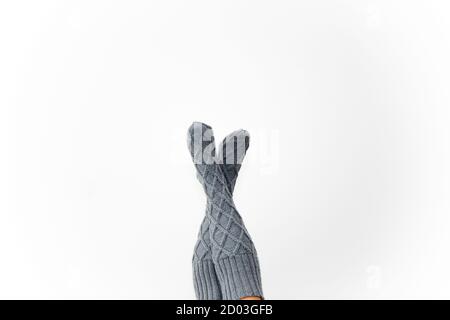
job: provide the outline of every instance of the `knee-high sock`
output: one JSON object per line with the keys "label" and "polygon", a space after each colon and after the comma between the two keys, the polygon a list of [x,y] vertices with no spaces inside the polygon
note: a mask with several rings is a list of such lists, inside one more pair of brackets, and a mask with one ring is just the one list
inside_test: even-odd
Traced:
{"label": "knee-high sock", "polygon": [[[209,231],[210,220],[205,215],[198,234],[198,239],[194,248],[194,252],[192,261],[193,271],[194,288],[197,299],[202,300],[222,300],[222,295],[220,286],[212,259]],[[214,146],[214,137],[212,134],[207,138],[208,133],[204,127],[204,131],[199,132],[195,131],[196,135],[188,135],[188,145],[189,149],[201,154],[205,153],[205,162],[214,162],[212,153],[207,151]]]}
{"label": "knee-high sock", "polygon": [[[212,207],[208,200],[207,209],[207,213],[201,224],[197,242],[195,246],[193,260],[193,273],[194,287],[197,299],[204,300],[215,300],[222,299],[221,287],[216,274],[214,265],[212,261],[210,236],[209,231],[210,220],[208,218],[208,211]],[[226,178],[228,190],[233,191],[243,158],[249,146],[249,134],[244,130],[239,130],[230,134],[224,139],[219,147],[219,153],[218,157],[223,167]],[[190,144],[197,143],[203,147],[203,143],[200,144],[200,140],[189,139]]]}
{"label": "knee-high sock", "polygon": [[[259,264],[256,251],[250,236],[244,225],[241,217],[235,207],[232,196],[232,188],[227,183],[227,164],[220,164],[215,157],[214,140],[210,126],[195,122],[190,128],[188,134],[190,151],[197,171],[197,175],[204,188],[208,205],[207,216],[210,222],[209,228],[211,255],[217,277],[219,281],[223,299],[238,299],[245,296],[263,296]],[[199,144],[192,142],[199,139],[203,141]],[[208,137],[204,132],[210,132]],[[194,148],[200,145],[202,148]],[[240,157],[234,157],[235,161]]]}

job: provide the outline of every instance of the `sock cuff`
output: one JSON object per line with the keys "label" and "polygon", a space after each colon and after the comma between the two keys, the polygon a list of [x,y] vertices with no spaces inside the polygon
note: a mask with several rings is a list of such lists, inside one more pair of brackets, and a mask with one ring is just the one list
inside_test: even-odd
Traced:
{"label": "sock cuff", "polygon": [[237,300],[243,297],[252,296],[258,296],[263,298],[260,270],[258,259],[256,254],[252,254],[242,254],[226,257],[215,261],[215,269],[221,285],[222,297],[225,300]]}
{"label": "sock cuff", "polygon": [[198,300],[220,300],[222,299],[220,286],[217,277],[213,262],[210,258],[206,260],[197,260],[193,261],[193,276],[195,293]]}

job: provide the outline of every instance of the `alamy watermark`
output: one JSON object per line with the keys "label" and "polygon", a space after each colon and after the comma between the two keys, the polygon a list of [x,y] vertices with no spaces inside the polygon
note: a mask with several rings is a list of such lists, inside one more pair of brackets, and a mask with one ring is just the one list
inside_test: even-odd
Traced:
{"label": "alamy watermark", "polygon": [[[243,131],[233,136],[223,144],[222,138],[214,137],[212,129],[206,129],[199,126],[193,126],[193,134],[197,143],[194,144],[191,139],[186,138],[186,130],[178,129],[171,132],[170,153],[169,162],[174,166],[186,165],[189,158],[188,147],[193,153],[194,163],[201,164],[241,164],[244,162],[253,167],[257,167],[260,175],[273,175],[279,173],[280,147],[280,134],[278,129],[272,128],[262,128],[251,133],[251,139],[249,132]],[[202,141],[201,145],[198,141]]]}

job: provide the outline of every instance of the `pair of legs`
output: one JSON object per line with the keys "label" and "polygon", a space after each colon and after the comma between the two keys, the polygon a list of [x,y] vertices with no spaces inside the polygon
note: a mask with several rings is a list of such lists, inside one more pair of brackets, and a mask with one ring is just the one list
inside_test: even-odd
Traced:
{"label": "pair of legs", "polygon": [[239,130],[232,133],[225,138],[220,145],[216,155],[215,140],[211,127],[202,123],[194,122],[188,130],[188,147],[197,172],[197,177],[203,187],[207,199],[206,214],[201,226],[193,257],[194,285],[197,299],[229,299],[260,300],[263,296],[258,258],[253,242],[233,201],[233,191],[240,168],[246,152],[249,146],[249,134],[244,130]]}

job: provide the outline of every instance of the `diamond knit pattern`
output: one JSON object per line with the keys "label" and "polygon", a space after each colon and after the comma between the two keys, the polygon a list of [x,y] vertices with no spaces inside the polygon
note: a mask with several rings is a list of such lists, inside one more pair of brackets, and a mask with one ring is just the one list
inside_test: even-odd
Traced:
{"label": "diamond knit pattern", "polygon": [[214,164],[212,165],[205,165],[197,170],[204,170],[200,173],[203,179],[204,189],[208,199],[207,204],[207,217],[210,221],[209,230],[209,234],[211,243],[212,257],[214,261],[222,258],[245,253],[255,253],[255,249],[253,243],[240,215],[236,209],[229,189],[224,178],[224,174],[220,165]]}
{"label": "diamond knit pattern", "polygon": [[[199,231],[198,238],[197,242],[195,246],[194,251],[193,261],[196,262],[207,259],[212,259],[211,247],[210,230],[210,216],[213,214],[212,209],[214,206],[208,198],[206,208],[206,214],[203,220]],[[235,185],[240,167],[240,165],[221,165],[223,169],[222,169],[227,178],[227,189],[232,193]]]}
{"label": "diamond knit pattern", "polygon": [[[261,283],[259,264],[255,247],[239,213],[236,208],[233,199],[233,191],[242,161],[249,144],[249,137],[247,132],[243,130],[236,131],[225,138],[219,149],[219,154],[216,158],[214,140],[211,127],[201,123],[193,123],[188,132],[188,146],[197,171],[197,178],[201,182],[207,198],[206,214],[201,225],[194,251],[193,261],[194,275],[194,282],[197,298],[202,299],[238,299],[244,296],[262,296]],[[240,137],[244,139],[240,144],[235,140]],[[210,267],[212,263],[214,270]]]}

